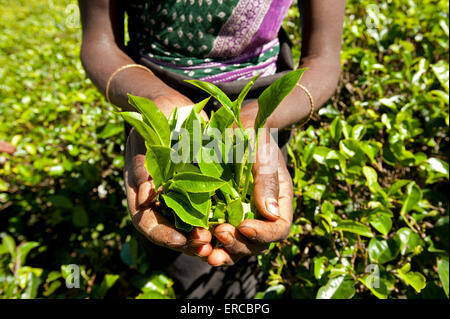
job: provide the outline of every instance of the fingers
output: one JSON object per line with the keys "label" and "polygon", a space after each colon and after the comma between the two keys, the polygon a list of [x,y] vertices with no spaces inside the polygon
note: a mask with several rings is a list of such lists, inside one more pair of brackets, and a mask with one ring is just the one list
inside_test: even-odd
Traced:
{"label": "fingers", "polygon": [[223,266],[230,266],[236,263],[237,261],[238,257],[233,257],[223,248],[215,248],[207,258],[207,262],[212,266],[216,267]]}
{"label": "fingers", "polygon": [[143,208],[150,205],[156,198],[157,194],[155,187],[152,180],[148,180],[140,184],[138,194],[137,203],[140,208]]}
{"label": "fingers", "polygon": [[188,240],[190,245],[194,247],[199,247],[210,243],[212,238],[211,232],[206,229],[198,227],[195,227],[189,234]]}
{"label": "fingers", "polygon": [[[144,210],[140,210],[131,214],[132,222],[139,231],[154,244],[191,255],[195,255],[201,257],[207,257],[212,251],[212,247],[210,243],[211,235],[208,230],[202,229],[201,231],[195,230],[188,235],[181,231],[175,228],[173,224],[162,215],[156,211],[150,208]],[[190,238],[196,238],[193,242]]]}
{"label": "fingers", "polygon": [[137,134],[132,130],[127,141],[127,146],[125,154],[125,159],[124,176],[128,205],[132,221],[137,230],[152,242],[157,245],[188,254],[205,258],[212,252],[211,239],[211,235],[208,230],[199,228],[194,229],[189,235],[175,228],[172,222],[168,220],[161,214],[157,210],[160,202],[155,202],[157,193],[144,165],[146,159],[141,155],[146,152],[136,140]]}
{"label": "fingers", "polygon": [[[268,243],[285,239],[289,234],[292,222],[293,210],[292,202],[293,200],[293,190],[292,181],[286,166],[282,160],[278,160],[278,178],[279,186],[278,201],[280,217],[278,219],[266,221],[253,219],[244,220],[239,226],[239,232],[251,240],[260,243]],[[280,151],[278,156],[282,156]]]}
{"label": "fingers", "polygon": [[136,205],[142,208],[147,207],[155,200],[157,193],[152,180],[145,166],[145,151],[146,153],[145,143],[141,136],[133,129],[132,129],[127,140],[126,151],[125,157],[126,161],[125,169],[128,173],[127,183],[138,194]]}
{"label": "fingers", "polygon": [[254,194],[255,204],[259,213],[265,218],[269,220],[275,220],[280,217],[278,199],[279,190],[278,171],[278,161],[280,160],[278,154],[279,150],[278,146],[272,141],[267,129],[267,133],[263,134],[259,140],[257,158],[253,169],[254,181]]}
{"label": "fingers", "polygon": [[253,242],[244,237],[236,228],[229,224],[224,223],[218,226],[214,229],[214,234],[219,241],[223,246],[223,248],[215,248],[207,258],[208,263],[213,266],[227,266],[235,264],[241,257],[248,255],[257,255],[263,253],[268,248],[269,244],[262,244]]}

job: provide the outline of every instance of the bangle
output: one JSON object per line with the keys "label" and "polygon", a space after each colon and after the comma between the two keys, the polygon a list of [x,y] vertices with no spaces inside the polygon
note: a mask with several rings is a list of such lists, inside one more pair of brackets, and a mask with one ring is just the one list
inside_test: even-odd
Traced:
{"label": "bangle", "polygon": [[308,122],[309,122],[312,117],[312,116],[314,112],[315,106],[313,98],[311,94],[308,89],[301,84],[297,83],[296,85],[302,89],[307,95],[310,101],[311,108],[310,111],[309,115],[307,119],[307,120],[300,124],[299,128],[303,126]]}
{"label": "bangle", "polygon": [[117,74],[123,70],[130,68],[134,68],[133,67],[142,69],[147,71],[153,75],[154,73],[148,68],[142,65],[138,64],[129,64],[118,68],[118,69],[113,72],[109,78],[106,86],[105,95],[108,102],[108,103],[112,103],[111,102],[109,95],[110,86],[113,79]]}

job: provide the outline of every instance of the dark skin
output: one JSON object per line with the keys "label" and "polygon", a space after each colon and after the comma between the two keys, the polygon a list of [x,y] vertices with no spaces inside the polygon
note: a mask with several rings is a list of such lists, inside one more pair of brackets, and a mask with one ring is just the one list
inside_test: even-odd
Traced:
{"label": "dark skin", "polygon": [[[223,247],[213,248],[210,243],[213,236],[209,230],[196,228],[188,234],[176,229],[173,224],[159,213],[159,203],[155,201],[157,192],[144,165],[145,147],[141,138],[133,129],[127,140],[124,170],[128,202],[133,224],[153,243],[191,255],[196,255],[214,266],[231,265],[244,256],[261,254],[271,242],[283,240],[288,236],[292,221],[292,182],[279,150],[275,143],[268,138],[260,144],[262,148],[274,148],[273,154],[278,157],[276,168],[272,173],[265,173],[265,165],[258,155],[253,171],[255,182],[254,199],[262,220],[245,220],[236,228],[229,224],[221,224],[212,231]],[[345,0],[300,0],[300,9],[302,17],[302,48],[299,68],[308,68],[300,81],[313,96],[316,109],[325,103],[333,93],[338,81],[341,67],[340,60],[341,39],[345,12]],[[133,60],[123,52],[123,22],[124,16],[118,0],[79,0],[83,32],[81,58],[84,67],[88,75],[100,91],[104,94],[108,79],[115,70],[126,64],[134,64]],[[150,98],[167,117],[175,106],[181,107],[193,104],[191,100],[170,87],[154,75],[138,68],[131,68],[120,72],[111,83],[110,98],[112,102],[123,110],[134,110],[128,103],[127,93]],[[265,127],[282,129],[303,120],[310,112],[310,100],[302,89],[296,87],[269,118]],[[246,105],[243,109],[241,115],[244,127],[252,128],[258,109],[257,101]]]}

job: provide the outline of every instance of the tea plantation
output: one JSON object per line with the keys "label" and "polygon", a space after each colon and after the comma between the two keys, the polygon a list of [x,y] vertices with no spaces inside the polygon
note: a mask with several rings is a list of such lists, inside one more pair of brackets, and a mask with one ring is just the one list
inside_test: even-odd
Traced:
{"label": "tea plantation", "polygon": [[[297,130],[289,148],[289,167],[294,184],[296,210],[290,236],[283,242],[272,244],[268,252],[257,258],[266,275],[266,289],[258,293],[256,298],[382,298],[448,298],[449,272],[449,132],[449,3],[442,0],[392,0],[388,1],[348,0],[343,40],[341,79],[336,92],[305,127]],[[136,232],[128,216],[123,185],[123,123],[86,76],[79,58],[81,33],[77,1],[59,0],[0,0],[0,140],[16,146],[15,154],[0,153],[0,298],[174,298],[178,295],[171,279],[154,267],[136,240]],[[284,25],[294,44],[294,57],[299,60],[299,12],[293,4]],[[76,264],[81,272],[80,288],[68,289],[65,284],[73,269]]]}

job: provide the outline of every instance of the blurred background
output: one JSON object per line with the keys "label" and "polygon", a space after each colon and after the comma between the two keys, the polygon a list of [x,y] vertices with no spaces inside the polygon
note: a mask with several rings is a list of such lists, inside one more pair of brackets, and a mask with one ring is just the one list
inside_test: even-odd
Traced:
{"label": "blurred background", "polygon": [[[296,193],[294,222],[289,239],[271,246],[269,252],[257,258],[266,275],[266,288],[257,294],[256,298],[448,298],[449,212],[448,200],[449,126],[449,3],[441,0],[392,0],[388,1],[348,0],[347,4],[342,56],[343,73],[335,94],[306,127],[297,131],[289,149],[289,165]],[[0,142],[0,193],[0,298],[175,298],[178,293],[162,269],[156,269],[136,240],[136,232],[128,217],[122,177],[124,139],[122,122],[87,78],[79,59],[81,32],[77,1],[59,0],[0,0]],[[283,24],[294,45],[293,54],[298,62],[300,49],[299,15],[295,2]]]}

